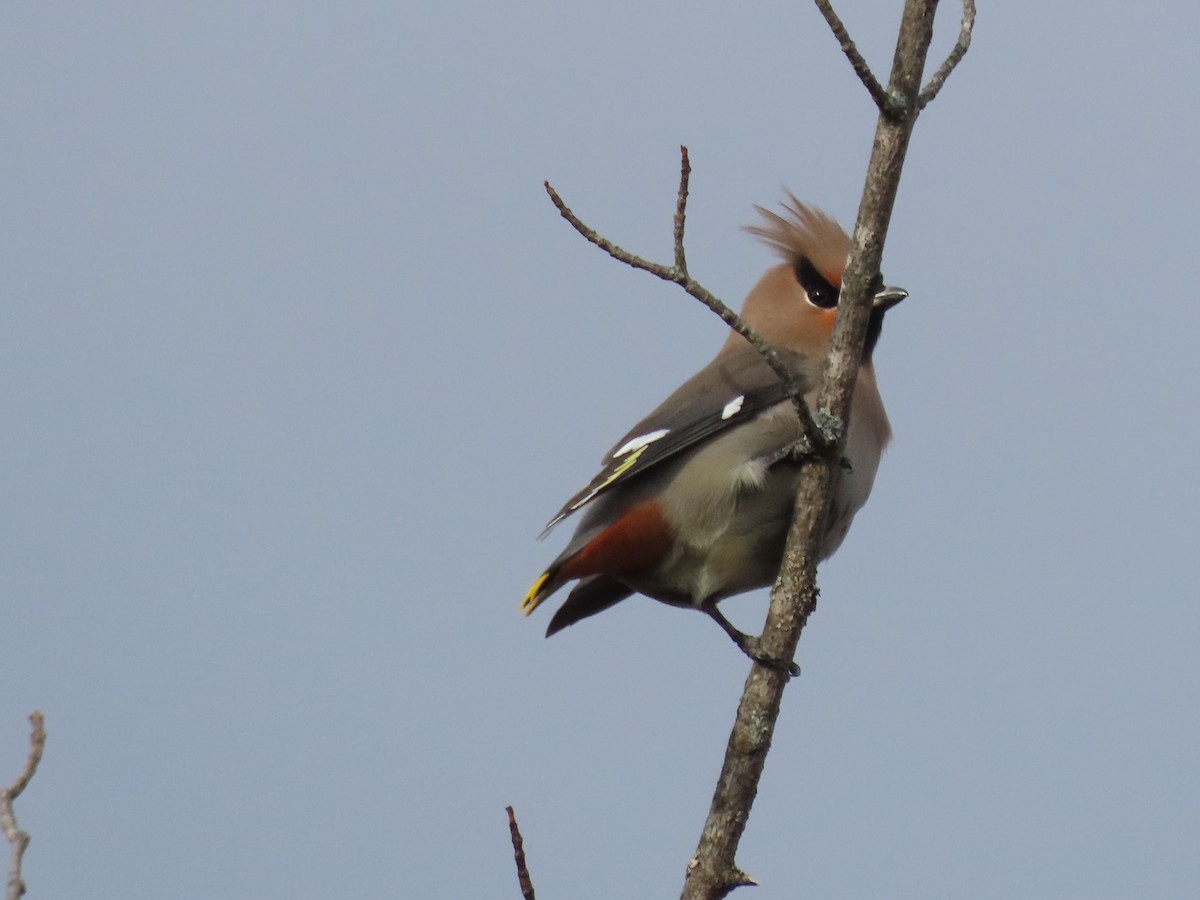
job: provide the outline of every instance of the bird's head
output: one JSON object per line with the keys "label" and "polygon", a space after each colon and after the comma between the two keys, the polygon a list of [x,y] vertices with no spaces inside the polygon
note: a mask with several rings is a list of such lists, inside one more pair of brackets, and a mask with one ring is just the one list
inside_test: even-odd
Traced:
{"label": "bird's head", "polygon": [[[744,320],[770,343],[805,353],[823,354],[826,350],[835,320],[843,273],[852,247],[851,239],[835,220],[820,210],[802,203],[789,193],[781,214],[757,206],[764,222],[745,227],[779,253],[786,261],[768,270],[746,298],[742,311]],[[883,286],[882,279],[878,278],[863,355],[864,361],[869,361],[881,331],[884,314],[908,295],[902,289]]]}

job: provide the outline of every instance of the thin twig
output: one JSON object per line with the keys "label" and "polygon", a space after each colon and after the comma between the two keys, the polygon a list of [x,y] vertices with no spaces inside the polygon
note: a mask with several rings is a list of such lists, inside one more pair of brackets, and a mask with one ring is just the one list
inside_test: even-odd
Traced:
{"label": "thin twig", "polygon": [[515,816],[513,806],[507,806],[506,810],[509,822],[510,834],[518,876],[519,883],[524,900],[535,900],[534,888],[528,872],[523,846],[523,840]]}
{"label": "thin twig", "polygon": [[881,113],[890,116],[899,115],[903,110],[903,103],[885,89],[874,75],[865,59],[858,50],[856,45],[849,35],[844,24],[833,9],[829,0],[813,0],[822,14],[855,72],[870,94]]}
{"label": "thin twig", "polygon": [[920,92],[917,102],[917,111],[921,110],[936,97],[951,73],[965,55],[969,48],[976,15],[975,0],[963,0],[963,15],[958,38],[954,47],[948,56]]}
{"label": "thin twig", "polygon": [[686,146],[681,145],[680,181],[677,195],[676,210],[674,218],[674,249],[675,269],[686,274],[687,268],[684,241],[684,235],[689,182],[691,171],[690,160]]}
{"label": "thin twig", "polygon": [[563,217],[584,237],[614,258],[632,267],[646,271],[662,279],[678,283],[674,268],[651,262],[625,250],[602,236],[581,221],[565,203],[548,181],[544,181],[544,186],[550,198]]}
{"label": "thin twig", "polygon": [[674,266],[668,266],[652,262],[623,249],[584,223],[566,204],[548,181],[544,182],[545,189],[557,209],[579,234],[620,262],[649,273],[663,280],[675,283],[721,318],[727,325],[750,343],[780,380],[797,411],[808,446],[802,449],[813,455],[826,454],[837,438],[818,425],[803,398],[803,386],[795,374],[783,361],[776,349],[747,324],[742,317],[690,276],[686,266],[684,235],[689,179],[691,168],[686,146],[681,148],[681,174],[674,218]]}
{"label": "thin twig", "polygon": [[19,900],[26,890],[21,871],[23,855],[30,841],[30,834],[19,829],[12,803],[25,789],[35,775],[44,751],[46,736],[44,728],[44,717],[40,711],[34,711],[29,718],[31,725],[30,748],[23,770],[9,787],[0,789],[0,825],[11,848],[6,894],[6,900]]}

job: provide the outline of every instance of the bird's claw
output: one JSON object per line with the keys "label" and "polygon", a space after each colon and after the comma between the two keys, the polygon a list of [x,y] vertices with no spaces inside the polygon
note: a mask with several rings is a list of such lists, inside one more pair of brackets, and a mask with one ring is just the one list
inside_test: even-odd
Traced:
{"label": "bird's claw", "polygon": [[802,673],[797,663],[771,656],[760,651],[746,647],[742,647],[743,652],[753,661],[768,668],[774,669],[789,677],[796,677]]}

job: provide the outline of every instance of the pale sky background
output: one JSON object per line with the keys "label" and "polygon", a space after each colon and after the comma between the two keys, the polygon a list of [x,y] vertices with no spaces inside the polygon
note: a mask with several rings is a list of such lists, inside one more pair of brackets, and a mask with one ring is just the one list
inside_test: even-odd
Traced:
{"label": "pale sky background", "polygon": [[[788,189],[852,224],[874,126],[873,107],[811,3],[557,3],[38,2],[0,6],[0,598],[0,780],[10,781],[24,760],[30,709],[44,709],[50,738],[42,770],[19,804],[30,898],[518,898],[503,806],[516,805],[539,898],[675,897],[706,812],[748,663],[705,618],[638,598],[546,642],[549,607],[523,620],[517,602],[570,531],[534,540],[546,519],[589,477],[609,444],[715,352],[724,326],[679,290],[613,263],[567,228],[542,192],[548,177],[585,219],[628,248],[666,261],[680,143],[694,159],[688,245],[694,275],[735,305],[773,258],[738,228]],[[762,881],[753,898],[1188,898],[1200,882],[1200,578],[1197,573],[1200,364],[1197,5],[981,0],[973,50],[916,129],[885,255],[885,276],[912,294],[888,319],[876,363],[896,435],[869,505],[828,565],[739,862]],[[902,3],[837,3],[869,61],[886,74]],[[766,609],[764,591],[724,604],[733,620],[756,632]],[[933,55],[952,44],[959,7],[945,2]]]}

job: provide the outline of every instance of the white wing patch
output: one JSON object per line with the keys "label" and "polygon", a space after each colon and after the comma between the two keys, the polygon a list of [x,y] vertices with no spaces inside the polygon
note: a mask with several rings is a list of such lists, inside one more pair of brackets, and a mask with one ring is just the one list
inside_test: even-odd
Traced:
{"label": "white wing patch", "polygon": [[623,445],[612,454],[613,460],[626,454],[644,447],[660,439],[669,433],[669,429],[663,428],[643,435],[637,436],[631,439]]}
{"label": "white wing patch", "polygon": [[744,395],[739,395],[724,406],[721,415],[721,420],[726,420],[738,413],[741,409],[745,399]]}

